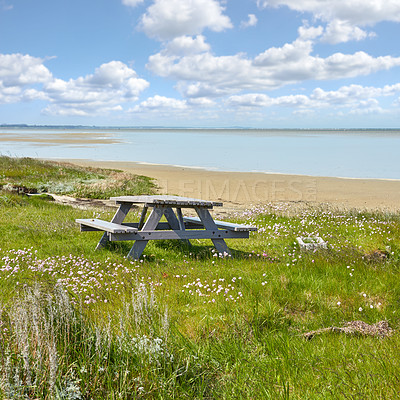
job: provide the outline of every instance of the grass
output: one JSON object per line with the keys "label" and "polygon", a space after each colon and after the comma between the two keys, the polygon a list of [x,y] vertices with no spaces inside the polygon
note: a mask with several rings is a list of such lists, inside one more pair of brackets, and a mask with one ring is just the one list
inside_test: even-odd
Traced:
{"label": "grass", "polygon": [[[294,213],[291,204],[268,204],[234,216],[233,220],[255,225],[260,229],[247,240],[232,240],[227,243],[234,251],[235,258],[223,258],[214,252],[210,241],[194,241],[191,248],[176,242],[150,242],[140,262],[125,260],[130,243],[119,242],[99,251],[93,251],[100,235],[97,231],[80,233],[74,218],[89,218],[95,214],[109,220],[113,213],[105,210],[78,210],[41,199],[2,192],[0,196],[0,311],[0,373],[3,398],[114,399],[156,398],[203,399],[396,399],[398,394],[400,370],[399,304],[400,294],[400,216],[395,214],[308,208]],[[385,319],[396,332],[387,338],[329,333],[318,335],[308,341],[302,336],[305,332],[360,319],[370,325]],[[297,236],[308,237],[321,236],[328,244],[328,249],[312,252],[300,251]]]}
{"label": "grass", "polygon": [[14,158],[6,156],[0,156],[0,186],[13,191],[21,190],[27,192],[66,194],[78,197],[103,199],[107,199],[112,196],[118,196],[128,193],[132,195],[137,195],[154,192],[155,186],[150,178],[138,175],[128,173],[118,170],[114,170],[94,168],[85,168],[66,163],[45,161],[29,158]]}

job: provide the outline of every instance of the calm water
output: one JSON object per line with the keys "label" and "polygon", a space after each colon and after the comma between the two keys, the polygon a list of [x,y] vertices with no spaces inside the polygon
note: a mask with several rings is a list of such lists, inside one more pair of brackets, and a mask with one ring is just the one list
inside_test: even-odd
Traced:
{"label": "calm water", "polygon": [[263,130],[159,129],[38,129],[34,128],[18,129],[0,128],[0,153],[5,155],[47,158],[110,160],[128,161],[189,166],[231,171],[250,171],[344,177],[400,179],[400,130],[335,130],[331,131],[303,130]]}

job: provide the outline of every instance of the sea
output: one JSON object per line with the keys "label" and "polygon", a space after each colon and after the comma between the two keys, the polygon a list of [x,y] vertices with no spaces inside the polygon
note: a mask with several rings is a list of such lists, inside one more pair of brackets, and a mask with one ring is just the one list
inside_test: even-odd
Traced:
{"label": "sea", "polygon": [[142,163],[183,166],[211,170],[272,173],[335,177],[383,179],[400,179],[400,130],[396,129],[345,130],[245,129],[126,128],[84,127],[63,127],[1,126],[0,131],[0,155],[54,159],[90,159],[98,161],[132,161]]}

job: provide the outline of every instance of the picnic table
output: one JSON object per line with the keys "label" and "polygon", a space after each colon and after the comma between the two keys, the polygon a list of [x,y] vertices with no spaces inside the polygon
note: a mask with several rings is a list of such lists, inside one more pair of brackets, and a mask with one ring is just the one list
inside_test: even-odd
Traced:
{"label": "picnic table", "polygon": [[[154,195],[147,196],[122,196],[109,198],[119,206],[114,216],[110,222],[99,219],[76,219],[82,231],[104,231],[96,249],[104,247],[110,241],[134,241],[133,245],[128,254],[128,258],[139,259],[150,240],[159,240],[178,239],[190,243],[189,239],[211,239],[217,251],[226,255],[231,253],[223,239],[249,238],[249,231],[257,231],[256,227],[222,221],[214,220],[209,211],[215,206],[223,206],[221,202],[196,199],[176,196]],[[136,205],[143,205],[139,222],[133,223],[123,223],[129,211]],[[181,209],[194,209],[198,217],[184,217]],[[164,215],[167,222],[159,222]],[[146,217],[150,208],[150,215]]]}

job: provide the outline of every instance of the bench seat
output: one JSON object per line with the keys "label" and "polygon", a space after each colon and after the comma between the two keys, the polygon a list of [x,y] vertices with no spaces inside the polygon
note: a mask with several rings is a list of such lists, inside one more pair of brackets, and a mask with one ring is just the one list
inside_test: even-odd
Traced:
{"label": "bench seat", "polygon": [[[224,221],[214,220],[214,221],[218,228],[220,228],[230,230],[237,232],[244,231],[256,231],[259,229],[257,228],[252,226],[240,224],[232,223]],[[200,225],[203,225],[202,221],[197,217],[184,217],[183,219],[185,223]]]}
{"label": "bench seat", "polygon": [[113,234],[120,233],[133,233],[138,231],[138,229],[134,227],[123,225],[102,220],[98,219],[76,219],[76,221],[81,227],[81,231],[103,231],[108,232]]}

